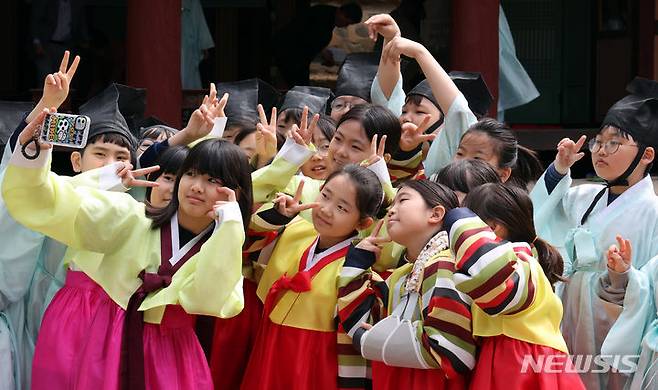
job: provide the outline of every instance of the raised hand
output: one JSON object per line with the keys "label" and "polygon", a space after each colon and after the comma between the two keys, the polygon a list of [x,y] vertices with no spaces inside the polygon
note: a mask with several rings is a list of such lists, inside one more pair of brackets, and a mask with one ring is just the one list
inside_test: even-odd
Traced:
{"label": "raised hand", "polygon": [[304,181],[301,181],[296,190],[295,196],[293,197],[283,193],[278,193],[273,202],[276,210],[281,214],[290,218],[294,217],[300,212],[308,209],[317,207],[319,203],[315,202],[304,204],[301,203],[301,197],[304,185]]}
{"label": "raised hand", "polygon": [[311,120],[308,124],[308,107],[305,106],[302,113],[302,117],[300,123],[300,127],[295,124],[292,126],[291,135],[297,144],[304,146],[310,145],[313,133],[319,119],[319,114],[315,114]]}
{"label": "raised hand", "polygon": [[116,173],[121,179],[123,186],[127,188],[140,187],[156,187],[160,185],[158,183],[146,180],[139,180],[135,178],[142,177],[147,175],[160,169],[161,168],[157,165],[145,168],[134,170],[132,164],[125,162],[121,162],[118,167]]}
{"label": "raised hand", "polygon": [[225,195],[227,200],[225,201],[216,201],[214,206],[212,210],[207,213],[207,216],[216,220],[218,223],[221,222],[221,214],[219,211],[223,206],[229,203],[237,201],[235,191],[228,187],[216,187],[217,193],[221,195]]}
{"label": "raised hand", "polygon": [[427,49],[422,44],[399,36],[390,39],[392,40],[384,46],[382,53],[382,59],[385,63],[392,62],[399,62],[401,54],[412,58],[416,58]]}
{"label": "raised hand", "polygon": [[369,158],[365,161],[361,163],[361,166],[368,167],[374,164],[384,157],[387,136],[383,135],[378,145],[377,139],[378,141],[378,136],[376,133],[372,138],[370,147],[371,149],[371,154]]}
{"label": "raised hand", "polygon": [[377,41],[377,35],[379,34],[383,36],[385,40],[389,41],[395,37],[401,35],[399,27],[393,18],[388,14],[379,14],[371,17],[364,22],[368,29],[368,35],[373,41]]}
{"label": "raised hand", "polygon": [[385,244],[391,241],[391,239],[388,235],[384,236],[379,236],[381,230],[384,223],[384,219],[380,219],[373,230],[369,236],[361,240],[356,246],[357,248],[369,251],[374,253],[377,259],[379,259],[381,252],[381,247]]}
{"label": "raised hand", "polygon": [[430,125],[430,116],[426,115],[419,126],[409,122],[402,124],[402,132],[399,143],[399,146],[402,151],[410,151],[415,149],[416,147],[424,142],[434,140],[437,134],[425,134],[425,133]]}
{"label": "raised hand", "polygon": [[586,140],[586,136],[582,135],[576,143],[569,138],[565,138],[560,141],[557,146],[557,153],[554,165],[555,168],[560,174],[565,175],[573,164],[583,158],[585,152],[580,152]]}
{"label": "raised hand", "polygon": [[202,103],[192,114],[185,128],[173,136],[168,141],[170,145],[185,145],[207,136],[211,131],[214,125],[214,118],[219,117],[225,117],[224,110],[229,98],[228,94],[224,94],[219,101],[216,97],[217,92],[214,83],[210,83],[210,94],[205,96]]}
{"label": "raised hand", "polygon": [[277,152],[277,124],[276,126],[277,118],[277,111],[276,107],[273,107],[271,113],[270,121],[268,121],[262,105],[258,104],[258,111],[260,123],[257,124],[256,129],[257,129],[256,136],[256,152],[259,157],[259,161],[265,162],[274,157]]}
{"label": "raised hand", "polygon": [[69,67],[70,52],[66,50],[60,64],[59,70],[55,73],[47,75],[44,82],[43,93],[41,100],[45,106],[58,108],[66,99],[68,95],[70,87],[70,84],[75,74],[80,61],[80,57],[76,55]]}
{"label": "raised hand", "polygon": [[611,245],[607,252],[607,265],[609,269],[619,273],[624,273],[631,267],[632,253],[631,241],[624,239],[621,235],[617,235],[616,238],[618,245]]}

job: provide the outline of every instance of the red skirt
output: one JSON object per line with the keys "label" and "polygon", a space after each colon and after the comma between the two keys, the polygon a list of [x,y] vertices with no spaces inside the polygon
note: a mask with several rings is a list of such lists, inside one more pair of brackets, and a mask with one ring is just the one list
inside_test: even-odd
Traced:
{"label": "red skirt", "polygon": [[336,390],[338,370],[336,331],[325,332],[302,329],[275,324],[267,318],[262,321],[256,342],[249,361],[242,385],[242,389],[248,390],[257,389],[280,390]]}
{"label": "red skirt", "polygon": [[215,324],[210,363],[210,367],[214,384],[215,390],[232,390],[240,387],[257,334],[260,321],[262,315],[263,305],[256,293],[257,284],[245,278],[243,283],[244,309],[236,316],[228,319],[216,318]]}
{"label": "red skirt", "polygon": [[372,386],[373,390],[379,390],[388,389],[392,390],[411,389],[419,389],[426,390],[430,389],[443,390],[463,390],[467,388],[467,379],[462,376],[449,380],[445,377],[445,373],[440,369],[416,369],[410,368],[389,366],[382,362],[372,361]]}
{"label": "red skirt", "polygon": [[[571,361],[567,354],[549,347],[537,345],[500,335],[498,336],[485,338],[481,347],[475,369],[470,384],[470,389],[499,389],[503,390],[514,389],[524,389],[551,390],[555,389],[574,390],[585,389],[580,377],[571,366]],[[554,363],[542,365],[546,367],[559,369],[549,370],[533,369],[533,365],[526,363],[524,368],[524,356],[527,359],[532,358],[534,362],[550,361]],[[565,367],[571,367],[571,369],[560,369]]]}

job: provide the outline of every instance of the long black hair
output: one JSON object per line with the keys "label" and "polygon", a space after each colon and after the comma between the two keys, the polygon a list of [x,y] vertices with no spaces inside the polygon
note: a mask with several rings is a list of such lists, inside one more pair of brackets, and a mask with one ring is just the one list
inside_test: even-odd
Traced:
{"label": "long black hair", "polygon": [[[160,177],[165,174],[178,175],[178,171],[182,165],[190,150],[186,145],[176,145],[168,148],[158,159],[157,164],[160,168],[159,170],[152,173],[147,176],[147,180],[155,182]],[[152,189],[151,187],[146,187],[146,200],[150,201]]]}
{"label": "long black hair", "polygon": [[559,252],[545,241],[537,237],[533,219],[533,204],[526,191],[516,186],[490,183],[473,189],[464,200],[464,206],[470,209],[486,222],[493,221],[504,226],[508,233],[506,240],[514,242],[525,242],[534,246],[538,254],[538,261],[551,284],[565,280],[562,276],[564,269],[563,260]]}
{"label": "long black hair", "polygon": [[382,136],[387,135],[385,149],[385,153],[392,154],[398,150],[401,133],[401,126],[399,120],[391,111],[384,107],[370,104],[365,104],[361,105],[357,105],[350,109],[340,120],[337,125],[337,129],[343,123],[349,120],[355,120],[359,122],[364,130],[369,141],[377,134],[380,140]]}
{"label": "long black hair", "polygon": [[498,168],[511,168],[510,182],[523,188],[527,188],[528,184],[538,179],[543,172],[543,167],[536,153],[533,151],[519,144],[513,132],[504,124],[494,119],[488,118],[484,118],[474,124],[466,131],[464,135],[474,132],[480,132],[489,136],[494,142],[494,151],[498,158]]}
{"label": "long black hair", "polygon": [[147,216],[153,220],[152,228],[159,228],[170,220],[179,209],[178,190],[181,178],[185,173],[193,171],[199,174],[206,174],[222,181],[223,185],[235,191],[237,200],[240,207],[245,231],[249,223],[253,205],[252,193],[251,170],[246,156],[239,147],[227,141],[220,139],[207,139],[197,144],[190,150],[181,167],[176,178],[173,197],[168,206],[160,209],[156,209],[147,207]]}

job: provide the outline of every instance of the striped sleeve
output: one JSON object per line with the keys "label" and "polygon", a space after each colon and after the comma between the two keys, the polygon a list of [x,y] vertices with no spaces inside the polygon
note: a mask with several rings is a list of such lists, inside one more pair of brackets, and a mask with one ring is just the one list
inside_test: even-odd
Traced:
{"label": "striped sleeve", "polygon": [[385,283],[377,273],[371,271],[371,267],[375,262],[375,253],[351,246],[347,254],[338,282],[338,318],[341,326],[351,338],[359,337],[362,323],[371,323],[379,319],[388,301],[388,289]]}
{"label": "striped sleeve", "polygon": [[371,388],[371,371],[368,362],[361,356],[359,344],[360,337],[365,330],[361,326],[362,322],[373,323],[379,319],[387,301],[388,290],[383,280],[375,273],[370,270],[375,261],[375,255],[371,252],[351,246],[338,279],[337,319],[338,323],[337,339],[338,345],[338,389]]}
{"label": "striped sleeve", "polygon": [[419,145],[419,147],[409,152],[401,151],[395,152],[387,164],[387,165],[391,179],[394,182],[412,177],[416,175],[420,169],[423,158],[422,145]]}
{"label": "striped sleeve", "polygon": [[488,315],[515,314],[527,308],[533,301],[535,294],[535,287],[531,273],[531,268],[521,249],[517,252],[511,243],[500,240],[488,226],[480,218],[467,208],[459,208],[448,211],[444,220],[444,228],[449,232],[450,246],[455,256],[456,271],[454,278],[457,289],[471,297],[475,303]]}

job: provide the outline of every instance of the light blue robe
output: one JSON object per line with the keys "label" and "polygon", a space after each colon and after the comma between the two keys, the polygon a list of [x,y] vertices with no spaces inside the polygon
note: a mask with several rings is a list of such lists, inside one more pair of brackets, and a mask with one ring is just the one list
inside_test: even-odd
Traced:
{"label": "light blue robe", "polygon": [[501,6],[499,12],[499,88],[498,105],[497,109],[499,122],[504,120],[504,111],[516,107],[523,105],[535,99],[540,95],[534,84],[517,57],[513,38],[505,15]]}
{"label": "light blue robe", "polygon": [[202,6],[199,0],[183,0],[182,5],[181,28],[181,80],[183,89],[202,89],[199,65],[203,58],[203,51],[214,47],[214,42],[207,25]]}
{"label": "light blue robe", "polygon": [[[568,173],[549,195],[542,175],[530,194],[534,205],[534,221],[538,236],[560,249],[565,263],[565,276],[570,280],[560,288],[564,309],[562,332],[572,355],[596,355],[603,354],[633,355],[639,353],[643,332],[649,320],[646,315],[653,305],[648,276],[641,268],[658,252],[658,199],[655,195],[651,178],[647,177],[628,189],[607,206],[607,191],[596,205],[585,224],[580,227],[580,220],[597,193],[602,189],[603,185],[589,184],[571,187],[572,179]],[[601,299],[596,292],[600,277],[606,272],[607,266],[606,252],[609,246],[615,244],[617,234],[621,234],[633,243],[632,264],[623,307]],[[628,376],[619,374],[605,374],[585,373],[580,375],[588,389],[622,389]]]}

